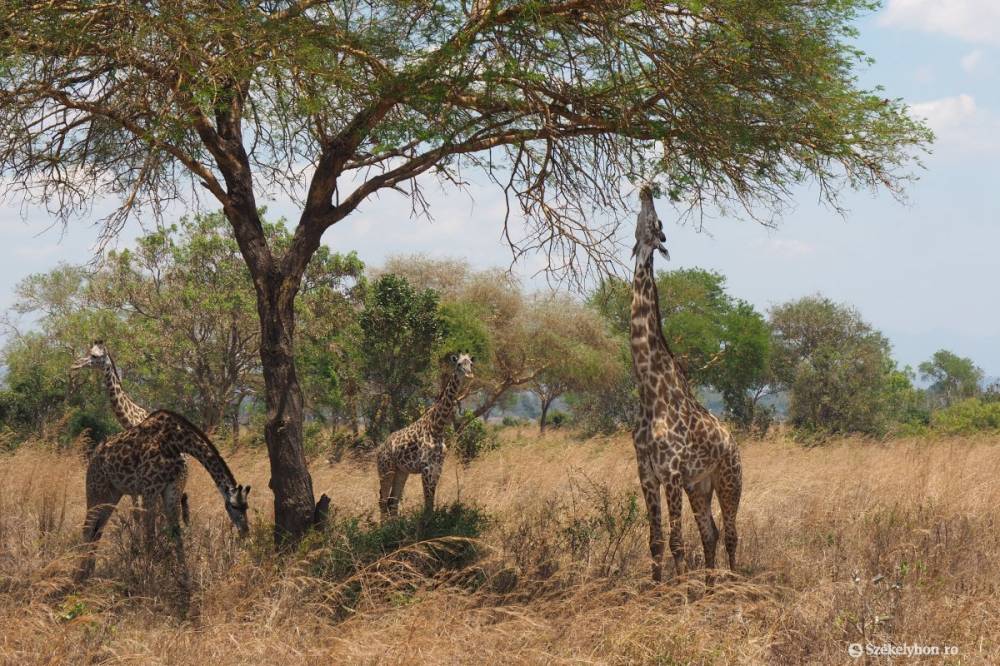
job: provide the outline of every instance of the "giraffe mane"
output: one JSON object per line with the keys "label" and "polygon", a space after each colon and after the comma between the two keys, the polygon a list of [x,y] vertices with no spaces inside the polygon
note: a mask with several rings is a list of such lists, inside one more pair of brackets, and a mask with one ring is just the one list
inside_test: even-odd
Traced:
{"label": "giraffe mane", "polygon": [[195,433],[209,449],[209,450],[223,462],[223,466],[235,486],[235,478],[218,449],[205,432],[180,413],[167,409],[158,409],[148,414],[147,419],[157,415],[166,415],[171,417],[179,422],[186,428]]}

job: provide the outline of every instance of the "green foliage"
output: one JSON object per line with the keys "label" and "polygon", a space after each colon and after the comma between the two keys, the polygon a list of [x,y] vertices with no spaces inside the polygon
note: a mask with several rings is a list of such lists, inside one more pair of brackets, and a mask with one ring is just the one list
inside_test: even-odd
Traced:
{"label": "green foliage", "polygon": [[421,391],[429,382],[428,374],[432,366],[432,353],[447,336],[446,323],[439,310],[439,296],[432,290],[416,291],[405,278],[389,274],[380,277],[371,286],[360,321],[361,334],[360,349],[363,371],[370,392],[365,411],[368,438],[376,442],[409,422],[419,413]]}
{"label": "green foliage", "polygon": [[99,443],[120,430],[120,426],[102,410],[98,410],[96,406],[90,409],[81,408],[73,410],[67,424],[66,433],[69,440],[74,439],[82,434],[86,434],[89,439],[95,444]]}
{"label": "green foliage", "polygon": [[[130,396],[148,409],[171,408],[186,414],[206,428],[220,423],[261,387],[257,313],[253,285],[232,232],[224,217],[218,213],[188,217],[137,238],[135,248],[112,252],[97,271],[64,264],[47,273],[27,276],[18,286],[15,313],[34,316],[36,331],[11,339],[2,355],[8,371],[0,403],[10,422],[20,429],[39,430],[43,421],[52,421],[83,406],[99,420],[110,421],[111,410],[102,383],[86,371],[70,376],[69,366],[93,338],[105,339]],[[301,373],[309,406],[325,415],[345,406],[352,369],[359,365],[344,353],[364,288],[363,265],[355,254],[337,255],[324,248],[316,253],[305,275],[298,299],[300,350],[306,361]],[[267,233],[278,246],[290,244],[291,236],[282,221],[267,225]]]}
{"label": "green foliage", "polygon": [[303,429],[303,446],[307,456],[314,456],[327,448],[328,441],[326,437],[326,432],[324,426],[321,422],[314,420],[309,420],[305,422]]}
{"label": "green foliage", "polygon": [[920,364],[919,368],[921,379],[931,382],[927,393],[937,404],[947,407],[955,402],[978,396],[981,392],[980,385],[984,377],[984,372],[974,364],[972,360],[942,349],[934,353],[931,359]]}
{"label": "green foliage", "polygon": [[[313,574],[330,580],[341,581],[352,577],[377,561],[397,557],[420,569],[426,576],[441,570],[460,568],[469,564],[478,556],[479,550],[474,540],[483,535],[489,521],[486,515],[477,508],[455,503],[436,510],[427,518],[421,512],[403,513],[398,518],[379,525],[354,517],[335,521],[321,537],[325,548],[323,556],[313,561]],[[317,544],[306,544],[311,548]],[[419,557],[409,557],[413,553]]]}
{"label": "green foliage", "polygon": [[[772,389],[770,330],[762,315],[749,304],[729,296],[725,291],[725,277],[715,272],[697,268],[658,272],[656,280],[664,335],[672,352],[682,364],[692,385],[712,387],[721,393],[729,417],[740,426],[748,428],[754,421],[759,400]],[[634,415],[627,410],[628,403],[636,399],[629,354],[627,361],[628,376],[606,394],[585,400],[583,407],[591,430],[606,432],[619,425],[630,425]],[[632,292],[631,284],[614,278],[603,281],[588,298],[588,304],[599,313],[622,339],[627,353]]]}
{"label": "green foliage", "polygon": [[604,385],[593,385],[586,390],[576,392],[569,401],[574,413],[574,421],[587,435],[598,434],[610,434],[633,426],[638,413],[639,396],[633,373],[631,353],[627,340],[621,340],[616,354],[619,369],[612,381]]}
{"label": "green foliage", "polygon": [[68,369],[73,357],[52,340],[36,331],[9,340],[3,351],[3,362],[6,366],[5,388],[0,389],[0,421],[18,433],[21,438],[31,433],[38,433],[46,423],[53,421],[62,415],[69,390]]}
{"label": "green foliage", "polygon": [[775,375],[790,392],[789,422],[806,432],[833,433],[855,432],[876,435],[885,434],[898,415],[892,412],[907,403],[909,378],[896,370],[887,338],[863,321],[856,310],[819,296],[811,296],[778,306],[771,310],[771,322],[775,337]]}
{"label": "green foliage", "polygon": [[541,360],[539,369],[527,385],[540,401],[541,411],[539,421],[541,431],[547,426],[549,409],[558,398],[599,390],[615,383],[622,369],[617,359],[618,340],[610,333],[608,325],[598,315],[581,303],[563,298],[537,299],[533,304],[528,322],[533,353]]}
{"label": "green foliage", "polygon": [[454,447],[459,458],[464,463],[469,463],[483,453],[499,447],[499,439],[496,433],[490,426],[474,416],[471,412],[465,412],[462,416],[462,424],[454,438]]}
{"label": "green foliage", "polygon": [[967,398],[938,411],[933,412],[930,419],[930,425],[935,431],[948,434],[969,434],[980,431],[995,432],[1000,430],[1000,402],[993,401],[989,402],[974,398]]}
{"label": "green foliage", "polygon": [[570,422],[570,418],[568,414],[560,411],[549,413],[548,421],[551,426],[555,428],[559,428],[565,426]]}
{"label": "green foliage", "polygon": [[355,253],[335,254],[322,245],[310,261],[296,305],[297,327],[296,366],[307,407],[312,416],[326,422],[347,422],[355,426],[363,391],[360,346],[361,331],[357,311],[364,302],[368,284],[364,276],[364,264]]}
{"label": "green foliage", "polygon": [[763,316],[748,303],[736,300],[722,316],[720,321],[722,354],[718,362],[710,366],[707,373],[710,385],[722,394],[728,418],[739,427],[746,430],[755,429],[760,435],[765,432],[773,414],[759,405],[760,398],[773,392],[771,366],[771,330]]}

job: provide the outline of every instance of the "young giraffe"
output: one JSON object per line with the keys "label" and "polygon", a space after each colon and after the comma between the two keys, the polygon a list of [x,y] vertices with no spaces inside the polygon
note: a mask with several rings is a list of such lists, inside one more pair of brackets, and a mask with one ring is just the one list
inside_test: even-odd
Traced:
{"label": "young giraffe", "polygon": [[165,511],[170,532],[175,540],[175,554],[182,576],[181,585],[187,589],[187,578],[179,520],[178,480],[186,466],[181,455],[188,455],[199,461],[211,476],[223,498],[226,511],[242,536],[248,532],[247,513],[250,487],[237,484],[232,473],[216,448],[205,434],[179,414],[159,409],[138,424],[98,444],[89,457],[86,475],[87,510],[83,531],[86,553],[77,574],[77,582],[85,580],[93,571],[97,540],[123,494],[141,495],[148,507],[160,498]]}
{"label": "young giraffe", "polygon": [[[98,340],[93,342],[89,352],[74,363],[71,369],[76,370],[88,367],[103,372],[105,384],[113,411],[120,425],[127,429],[140,423],[148,416],[149,412],[129,397],[124,391],[117,368],[103,341]],[[189,508],[187,495],[184,491],[188,476],[187,466],[184,462],[176,483],[176,492],[171,495],[177,497],[183,521],[186,525],[190,524]],[[145,517],[147,534],[152,534],[155,516],[152,512],[153,506],[146,505]],[[132,503],[136,504],[135,496]]]}
{"label": "young giraffe", "polygon": [[464,380],[473,377],[472,356],[464,354],[451,354],[449,361],[452,366],[441,393],[435,403],[413,423],[389,435],[376,451],[377,466],[380,483],[380,498],[379,505],[382,521],[397,514],[402,498],[404,486],[410,474],[421,474],[426,515],[433,511],[435,491],[442,470],[446,447],[443,440],[445,427],[453,415],[460,387]]}
{"label": "young giraffe", "polygon": [[677,575],[684,574],[685,564],[682,531],[682,491],[686,491],[700,531],[707,569],[714,568],[718,530],[712,517],[711,504],[713,491],[718,494],[724,524],[726,548],[730,570],[736,567],[737,530],[736,519],[741,494],[742,478],[739,449],[727,429],[696,399],[681,368],[669,349],[662,331],[659,303],[653,268],[653,253],[658,251],[668,258],[662,224],[655,213],[651,188],[643,187],[640,193],[641,209],[638,217],[633,255],[636,259],[631,310],[630,335],[632,358],[640,395],[640,416],[633,435],[640,480],[650,523],[650,546],[653,580],[661,581],[664,544],[661,523],[661,485],[666,487],[670,526],[669,544]]}

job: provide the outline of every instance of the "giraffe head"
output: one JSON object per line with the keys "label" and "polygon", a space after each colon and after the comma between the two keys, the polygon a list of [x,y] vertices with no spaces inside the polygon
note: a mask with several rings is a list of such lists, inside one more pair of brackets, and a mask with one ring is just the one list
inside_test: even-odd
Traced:
{"label": "giraffe head", "polygon": [[75,370],[87,367],[103,370],[111,365],[111,360],[104,342],[99,340],[95,340],[87,354],[79,358],[71,367]]}
{"label": "giraffe head", "polygon": [[469,353],[455,353],[448,355],[448,363],[452,366],[453,372],[461,378],[470,379],[474,377],[473,370],[473,365],[474,359]]}
{"label": "giraffe head", "polygon": [[236,488],[228,488],[223,491],[226,510],[230,518],[238,530],[241,536],[245,536],[249,529],[247,518],[248,504],[248,496],[251,488],[250,485],[245,486],[237,485]]}
{"label": "giraffe head", "polygon": [[640,261],[644,261],[650,257],[653,251],[659,251],[665,258],[669,259],[669,252],[663,243],[666,239],[662,222],[658,217],[654,208],[652,188],[647,184],[640,189],[640,201],[641,205],[636,228],[636,243],[633,249],[633,256],[637,257]]}

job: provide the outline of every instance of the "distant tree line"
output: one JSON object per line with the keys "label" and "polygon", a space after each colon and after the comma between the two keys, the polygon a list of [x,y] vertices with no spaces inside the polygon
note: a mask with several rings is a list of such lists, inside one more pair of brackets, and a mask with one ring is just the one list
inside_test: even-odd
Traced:
{"label": "distant tree line", "polygon": [[[390,258],[382,268],[368,270],[355,254],[338,255],[323,247],[309,264],[296,305],[296,362],[311,424],[346,432],[351,442],[370,445],[415,417],[439,389],[439,360],[452,351],[467,351],[476,358],[475,379],[468,388],[455,431],[482,437],[484,418],[516,408],[528,393],[534,396],[532,410],[541,430],[568,420],[555,406],[564,405],[576,426],[591,434],[631,427],[637,400],[628,345],[630,282],[607,278],[583,299],[530,293],[503,270],[473,270],[465,262],[412,256]],[[241,422],[259,410],[261,383],[254,290],[231,230],[220,214],[190,217],[140,237],[133,249],[110,253],[98,267],[65,265],[26,278],[17,285],[15,306],[5,319],[8,336],[0,361],[6,370],[0,388],[0,427],[7,442],[45,434],[68,440],[86,429],[97,439],[117,429],[99,380],[68,372],[71,362],[93,338],[104,338],[124,377],[125,389],[144,406],[178,409],[209,429],[238,435]],[[917,373],[894,362],[889,341],[853,308],[815,294],[773,307],[766,314],[728,293],[720,273],[695,268],[660,272],[657,277],[665,337],[695,388],[719,403],[724,417],[738,430],[761,435],[779,414],[798,432],[809,434],[860,433],[874,435],[1000,428],[1000,391],[983,386],[984,374],[972,361],[941,349],[916,369],[927,388],[916,388]],[[289,232],[281,221],[266,225],[266,232],[277,249],[290,243]],[[476,441],[461,444],[474,454]]]}

